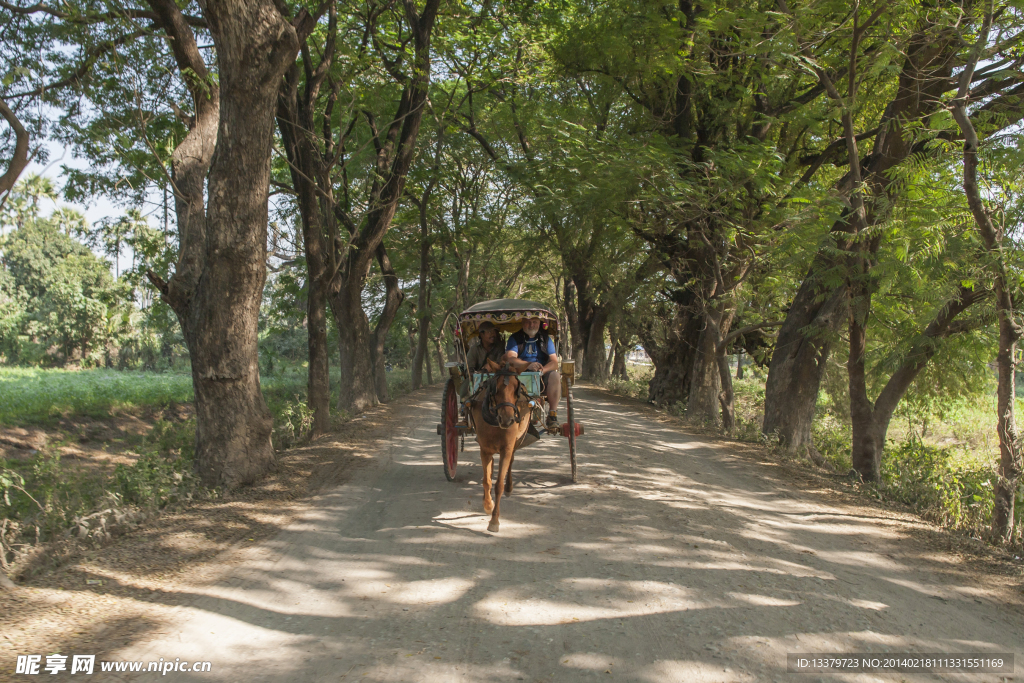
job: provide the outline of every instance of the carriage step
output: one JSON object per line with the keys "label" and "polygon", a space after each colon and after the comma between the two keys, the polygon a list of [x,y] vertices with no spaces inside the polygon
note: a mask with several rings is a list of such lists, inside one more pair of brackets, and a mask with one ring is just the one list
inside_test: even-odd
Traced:
{"label": "carriage step", "polygon": [[[582,436],[584,433],[584,428],[582,423],[578,422],[574,422],[575,432],[575,436]],[[568,437],[570,433],[568,423],[563,423],[561,426],[561,436]]]}

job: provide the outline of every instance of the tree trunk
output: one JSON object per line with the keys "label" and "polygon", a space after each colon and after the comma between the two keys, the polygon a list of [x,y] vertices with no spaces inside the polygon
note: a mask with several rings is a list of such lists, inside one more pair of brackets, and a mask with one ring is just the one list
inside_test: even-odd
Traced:
{"label": "tree trunk", "polygon": [[374,379],[377,401],[385,403],[390,400],[387,384],[385,346],[389,330],[405,297],[399,286],[398,278],[391,264],[382,241],[377,248],[377,260],[386,288],[385,305],[379,316],[371,338],[372,352],[374,363]]}
{"label": "tree trunk", "polygon": [[11,191],[18,178],[28,164],[29,134],[21,122],[4,100],[0,97],[0,113],[8,123],[15,135],[15,147],[6,171],[0,178],[0,198]]}
{"label": "tree trunk", "polygon": [[736,428],[735,415],[734,393],[732,379],[728,361],[728,356],[723,353],[717,357],[721,388],[720,398],[722,427],[726,434],[732,434]]}
{"label": "tree trunk", "polygon": [[206,248],[203,274],[190,305],[194,347],[190,348],[197,420],[197,462],[206,484],[233,487],[254,481],[272,466],[274,454],[270,439],[272,419],[260,391],[257,338],[259,311],[266,274],[268,203],[271,141],[278,84],[288,65],[295,59],[299,43],[295,32],[270,1],[210,0],[205,11],[217,52],[219,68],[220,112],[216,150],[209,174]]}
{"label": "tree trunk", "polygon": [[[686,414],[688,418],[720,426],[721,395],[723,387],[719,359],[719,347],[720,343],[729,330],[734,311],[724,311],[726,303],[719,301],[713,303],[714,307],[706,311],[694,361]],[[728,383],[731,391],[731,377]]]}
{"label": "tree trunk", "polygon": [[[173,154],[181,249],[175,274],[167,284],[151,273],[150,277],[179,317],[190,353],[196,410],[196,463],[204,484],[229,488],[254,481],[272,466],[274,455],[270,438],[272,421],[260,390],[257,337],[258,315],[266,273],[267,208],[272,130],[279,81],[298,52],[298,35],[269,1],[209,0],[204,11],[217,52],[219,68],[216,96],[208,90],[207,72],[191,32],[173,1],[150,3],[172,39],[172,49],[197,106],[190,131]],[[208,168],[208,204],[203,221],[203,182]]]}
{"label": "tree trunk", "polygon": [[589,327],[585,332],[586,338],[586,346],[582,368],[583,377],[591,382],[604,383],[607,379],[606,352],[604,334],[608,317],[608,311],[606,307],[595,305]]}
{"label": "tree trunk", "polygon": [[420,204],[420,259],[419,288],[417,304],[418,318],[417,322],[418,328],[417,344],[413,360],[412,375],[412,389],[417,389],[421,386],[423,369],[426,365],[429,383],[430,365],[427,357],[429,328],[431,319],[430,298],[430,281],[429,277],[430,253],[429,228],[426,209],[431,185],[425,192]]}
{"label": "tree trunk", "polygon": [[434,338],[435,350],[439,378],[442,383],[445,379],[445,361],[442,346],[443,329],[441,334]]}
{"label": "tree trunk", "polygon": [[347,288],[330,298],[331,308],[339,328],[339,392],[338,409],[354,414],[362,412],[375,404],[376,388],[374,382],[374,358],[371,351],[371,333],[368,319],[362,307],[361,300],[362,287],[357,288]]}
{"label": "tree trunk", "polygon": [[1005,543],[1013,539],[1015,519],[1015,500],[1024,464],[1020,436],[1015,423],[1015,349],[1023,331],[1014,320],[1013,297],[1003,253],[1003,230],[993,222],[990,211],[985,207],[977,180],[978,152],[979,142],[975,128],[967,112],[967,98],[972,76],[987,40],[992,19],[991,8],[989,4],[982,31],[971,59],[960,77],[959,92],[952,109],[954,117],[964,135],[964,160],[963,187],[978,231],[994,265],[995,273],[994,284],[999,333],[997,359],[997,430],[1000,447],[999,477],[994,488],[994,504],[992,524],[992,534]]}
{"label": "tree trunk", "polygon": [[313,111],[319,86],[318,82],[308,83],[301,100],[298,95],[299,78],[297,66],[293,64],[282,84],[278,102],[278,126],[289,163],[289,169],[297,199],[302,227],[303,244],[307,269],[307,405],[313,413],[312,437],[320,436],[330,431],[329,354],[327,336],[326,293],[323,286],[326,273],[325,248],[323,242],[325,233],[324,216],[330,216],[329,209],[323,210],[316,180],[324,177],[322,160],[311,136],[314,125]]}
{"label": "tree trunk", "polygon": [[864,294],[865,302],[850,310],[848,371],[852,433],[851,455],[853,468],[867,481],[878,481],[880,474],[881,457],[888,424],[888,418],[881,424],[867,393],[865,357],[867,346],[865,325],[870,305],[870,299]]}
{"label": "tree trunk", "polygon": [[904,395],[935,353],[938,340],[959,332],[970,330],[971,326],[953,327],[954,318],[991,293],[985,290],[971,290],[961,285],[950,300],[944,305],[921,333],[918,340],[908,352],[902,365],[892,373],[873,405],[867,396],[865,353],[867,346],[865,321],[871,301],[863,290],[857,292],[857,310],[850,315],[850,354],[848,362],[851,420],[853,429],[852,458],[853,467],[866,482],[879,480],[881,461],[888,427],[893,415]]}
{"label": "tree trunk", "polygon": [[[806,276],[797,293],[780,330],[770,362],[765,394],[765,413],[761,430],[792,453],[813,445],[811,431],[820,384],[823,377],[831,347],[827,337],[841,326],[846,304],[846,291],[841,288],[836,289],[822,302],[815,301],[818,290],[813,271]],[[815,333],[807,332],[809,326]]]}
{"label": "tree trunk", "polygon": [[737,362],[736,379],[740,380],[744,379],[744,367],[743,362],[744,358],[744,354],[742,350],[739,350],[736,354]]}
{"label": "tree trunk", "polygon": [[615,348],[614,357],[614,362],[612,368],[612,375],[623,380],[628,380],[629,378],[626,361],[627,350],[624,345],[620,345]]}
{"label": "tree trunk", "polygon": [[648,326],[641,327],[638,331],[642,344],[654,365],[655,373],[649,384],[648,401],[661,406],[679,404],[685,404],[688,398],[697,346],[699,341],[701,327],[699,318],[692,315],[688,307],[683,305],[677,305],[673,316],[663,330],[655,330]]}

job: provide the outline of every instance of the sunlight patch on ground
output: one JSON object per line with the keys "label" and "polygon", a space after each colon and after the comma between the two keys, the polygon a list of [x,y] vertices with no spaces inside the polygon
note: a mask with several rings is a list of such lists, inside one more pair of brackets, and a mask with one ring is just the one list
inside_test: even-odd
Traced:
{"label": "sunlight patch on ground", "polygon": [[738,672],[734,670],[726,671],[727,666],[716,663],[703,662],[692,660],[662,660],[642,668],[636,675],[639,680],[655,683],[702,683],[706,682],[725,683],[743,683],[756,680],[751,674]]}
{"label": "sunlight patch on ground", "polygon": [[725,594],[736,601],[758,606],[775,607],[781,607],[798,606],[802,604],[802,601],[781,599],[763,595],[734,592],[729,592]]}
{"label": "sunlight patch on ground", "polygon": [[476,585],[474,581],[452,577],[448,578],[434,579],[407,582],[403,584],[391,584],[395,589],[387,596],[391,602],[403,604],[430,604],[455,602]]}
{"label": "sunlight patch on ground", "polygon": [[858,599],[851,599],[847,601],[854,606],[860,608],[880,611],[889,607],[887,604],[868,600]]}
{"label": "sunlight patch on ground", "polygon": [[621,661],[608,655],[599,653],[587,652],[579,652],[563,655],[560,659],[560,663],[563,667],[589,670],[599,672],[607,671],[614,672],[614,668],[617,664],[621,667]]}
{"label": "sunlight patch on ground", "polygon": [[[692,598],[693,590],[673,584],[647,581],[614,581],[594,579],[562,580],[563,587],[553,589],[555,593],[546,597],[524,595],[523,588],[498,589],[475,604],[474,611],[477,616],[496,625],[510,626],[555,625],[609,619],[619,619],[695,609],[726,608],[730,605],[720,602],[700,601]],[[599,596],[607,605],[580,604],[577,600],[593,603]]]}
{"label": "sunlight patch on ground", "polygon": [[[544,525],[523,523],[506,518],[503,514],[500,525],[500,532],[494,535],[487,533],[472,540],[479,543],[489,543],[495,538],[527,538],[542,535],[549,532],[548,527]],[[466,531],[475,532],[485,532],[490,519],[490,515],[480,514],[467,515],[465,511],[443,513],[434,517],[434,521]],[[469,538],[460,537],[459,543],[471,542]],[[479,501],[473,501],[475,505]]]}

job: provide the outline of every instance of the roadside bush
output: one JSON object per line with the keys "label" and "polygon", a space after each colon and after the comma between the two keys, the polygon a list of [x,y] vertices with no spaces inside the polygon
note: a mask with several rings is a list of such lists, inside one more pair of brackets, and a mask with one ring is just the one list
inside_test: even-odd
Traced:
{"label": "roadside bush", "polygon": [[29,460],[0,459],[0,537],[5,547],[0,550],[4,564],[13,545],[37,544],[66,534],[102,509],[117,510],[130,506],[148,510],[155,510],[177,502],[213,493],[202,488],[193,472],[195,425],[193,420],[180,423],[158,421],[150,433],[141,439],[137,447],[138,458],[133,464],[117,464],[113,471],[95,474],[64,466],[61,461],[62,442],[53,443]]}
{"label": "roadside bush", "polygon": [[649,394],[649,384],[653,374],[653,366],[627,364],[628,380],[613,376],[607,380],[605,387],[613,393],[641,400],[646,400]]}
{"label": "roadside bush", "polygon": [[293,401],[286,401],[276,406],[276,410],[273,410],[274,416],[273,442],[276,450],[283,450],[305,442],[310,436],[313,424],[314,413],[309,408],[303,397],[296,394]]}
{"label": "roadside bush", "polygon": [[979,463],[967,453],[959,449],[930,446],[915,438],[887,449],[882,465],[883,497],[899,501],[910,506],[923,516],[947,527],[979,535],[984,534],[990,525],[993,506],[993,487],[996,477],[991,465]]}

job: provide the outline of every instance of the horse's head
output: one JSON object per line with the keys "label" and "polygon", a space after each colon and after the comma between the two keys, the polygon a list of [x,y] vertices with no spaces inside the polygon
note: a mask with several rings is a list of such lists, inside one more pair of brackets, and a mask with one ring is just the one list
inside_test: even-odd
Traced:
{"label": "horse's head", "polygon": [[498,426],[504,430],[520,422],[521,418],[520,408],[517,403],[519,396],[520,385],[517,373],[507,361],[503,367],[492,361],[488,360],[486,368],[494,373],[494,391],[492,397],[493,404],[498,420]]}

